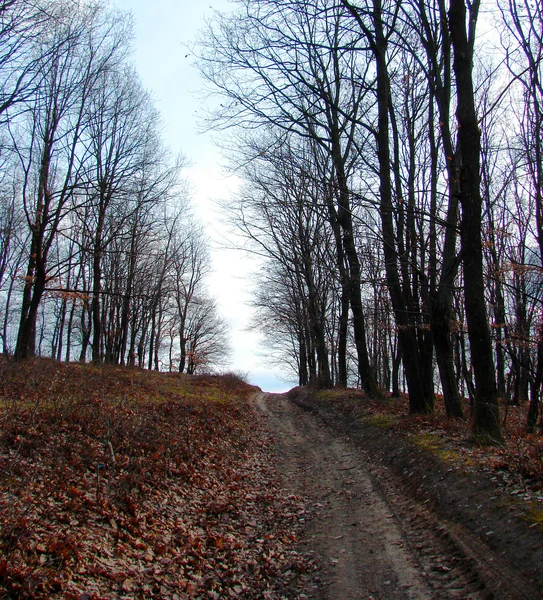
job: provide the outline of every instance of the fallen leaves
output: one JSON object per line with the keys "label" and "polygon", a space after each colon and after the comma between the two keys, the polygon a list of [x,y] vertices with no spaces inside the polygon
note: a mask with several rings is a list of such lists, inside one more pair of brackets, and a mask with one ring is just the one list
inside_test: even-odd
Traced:
{"label": "fallen leaves", "polygon": [[62,365],[42,361],[4,370],[0,395],[4,402],[1,418],[0,451],[0,596],[26,598],[217,598],[294,598],[298,575],[312,566],[296,550],[296,534],[302,499],[286,495],[278,484],[270,451],[270,442],[246,398],[253,390],[237,381],[223,381],[218,377],[191,378],[121,369]]}

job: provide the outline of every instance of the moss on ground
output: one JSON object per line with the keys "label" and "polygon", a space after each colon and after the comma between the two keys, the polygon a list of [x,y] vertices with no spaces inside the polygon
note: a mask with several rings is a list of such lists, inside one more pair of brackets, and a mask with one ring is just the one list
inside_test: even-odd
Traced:
{"label": "moss on ground", "polygon": [[382,429],[389,429],[393,428],[396,424],[400,422],[401,417],[395,415],[381,414],[376,414],[365,417],[361,420],[366,424],[372,426],[378,427]]}
{"label": "moss on ground", "polygon": [[449,462],[462,460],[461,454],[457,451],[447,447],[444,441],[438,435],[428,432],[409,435],[409,440],[417,447],[422,450],[425,450],[430,452],[439,459],[444,462]]}

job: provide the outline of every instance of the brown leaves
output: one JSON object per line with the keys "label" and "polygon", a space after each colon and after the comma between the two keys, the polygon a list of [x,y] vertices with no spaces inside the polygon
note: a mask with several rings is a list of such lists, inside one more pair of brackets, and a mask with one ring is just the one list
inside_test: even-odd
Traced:
{"label": "brown leaves", "polygon": [[296,553],[295,544],[299,499],[287,496],[279,489],[270,461],[268,443],[255,414],[243,398],[253,390],[237,381],[227,381],[223,388],[220,377],[192,378],[127,370],[52,364],[36,361],[4,372],[2,395],[4,401],[0,440],[0,596],[27,598],[110,598],[117,597],[174,598],[241,598],[288,597],[287,589],[308,564]]}

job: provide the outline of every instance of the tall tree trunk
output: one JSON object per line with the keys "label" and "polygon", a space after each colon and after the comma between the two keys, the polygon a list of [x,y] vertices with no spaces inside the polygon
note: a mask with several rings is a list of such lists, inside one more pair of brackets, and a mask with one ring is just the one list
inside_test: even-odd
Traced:
{"label": "tall tree trunk", "polygon": [[[64,336],[64,331],[66,323],[67,309],[67,300],[64,298],[61,303],[60,313],[58,327],[58,336],[56,344],[56,354],[55,352],[57,361],[62,361],[63,342]],[[68,285],[69,288],[69,282]]]}
{"label": "tall tree trunk", "polygon": [[152,307],[151,328],[149,336],[149,350],[148,369],[152,371],[153,365],[154,356],[154,352],[156,337],[156,310],[154,306]]}
{"label": "tall tree trunk", "polygon": [[329,221],[331,225],[334,236],[336,253],[336,263],[338,270],[341,287],[340,308],[338,331],[337,358],[338,368],[338,372],[336,384],[339,387],[347,387],[347,355],[350,295],[349,275],[347,270],[346,261],[341,232],[341,227],[339,222],[332,195],[326,194]]}
{"label": "tall tree trunk", "polygon": [[317,364],[315,358],[315,352],[313,342],[313,338],[310,331],[307,323],[304,323],[304,336],[306,341],[307,355],[309,378],[309,384],[313,383],[317,378]]}
{"label": "tall tree trunk", "polygon": [[133,225],[131,235],[128,272],[126,285],[122,305],[121,328],[121,340],[119,354],[119,362],[121,365],[125,363],[126,349],[127,350],[130,319],[130,313],[135,272],[136,262],[136,243],[137,227],[139,223],[138,214],[136,214]]}
{"label": "tall tree trunk", "polygon": [[[417,0],[417,9],[420,16],[422,33],[420,39],[426,51],[430,89],[429,116],[429,130],[431,154],[431,203],[430,238],[430,295],[425,300],[430,310],[430,323],[434,341],[434,346],[444,397],[444,401],[448,417],[462,417],[463,414],[454,361],[454,345],[452,337],[451,322],[453,316],[452,305],[452,291],[459,267],[456,251],[458,212],[458,174],[460,155],[454,149],[450,118],[451,88],[451,48],[445,3],[439,3],[439,13],[433,13],[433,8],[429,9],[425,0]],[[441,270],[438,274],[437,251],[437,234],[436,225],[437,217],[438,145],[435,133],[436,129],[435,107],[437,107],[441,145],[447,167],[449,196]]]}
{"label": "tall tree trunk", "polygon": [[350,4],[347,0],[342,0],[364,33],[374,56],[376,68],[376,88],[378,115],[378,122],[375,135],[377,144],[380,184],[380,212],[386,277],[398,329],[398,336],[408,388],[411,413],[429,413],[433,407],[433,399],[426,396],[427,392],[422,375],[422,366],[419,354],[418,342],[414,324],[409,320],[408,289],[402,287],[398,265],[397,241],[394,226],[393,214],[394,208],[393,203],[390,152],[390,90],[387,60],[387,39],[384,33],[382,4],[381,0],[373,0],[371,15],[373,30],[369,29],[363,18],[359,9]]}
{"label": "tall tree trunk", "polygon": [[10,318],[10,312],[11,300],[15,286],[16,278],[12,276],[9,281],[8,287],[6,293],[5,300],[4,304],[5,310],[3,317],[2,330],[3,353],[7,355],[10,351],[8,344],[8,334]]}
{"label": "tall tree trunk", "polygon": [[341,305],[339,318],[338,331],[337,358],[338,370],[336,386],[342,388],[346,388],[348,383],[347,366],[348,325],[349,323],[349,299],[348,288],[342,277],[341,296]]}
{"label": "tall tree trunk", "polygon": [[[447,417],[452,418],[465,418],[458,386],[458,377],[454,362],[454,348],[452,340],[451,322],[453,313],[452,306],[452,291],[458,270],[458,262],[456,254],[456,232],[459,197],[459,191],[457,183],[456,166],[460,156],[456,154],[450,162],[454,163],[449,169],[449,201],[445,234],[442,256],[442,266],[438,286],[431,298],[431,326],[433,334],[437,362],[442,386]],[[453,147],[449,144],[451,153]]]}
{"label": "tall tree trunk", "polygon": [[127,364],[133,368],[136,364],[136,342],[138,331],[137,323],[138,319],[136,319],[135,315],[131,315],[130,339],[130,343],[128,351]]}
{"label": "tall tree trunk", "polygon": [[400,377],[400,368],[402,361],[402,353],[401,348],[398,342],[396,350],[393,356],[391,391],[392,397],[399,398],[400,396],[400,387],[399,383]]}
{"label": "tall tree trunk", "polygon": [[32,234],[30,250],[23,292],[20,321],[15,352],[14,356],[15,360],[22,360],[34,356],[36,345],[36,324],[38,307],[45,289],[46,278],[42,242],[43,244],[42,217],[43,208],[38,208],[36,219]]}
{"label": "tall tree trunk", "polygon": [[187,356],[187,339],[185,335],[185,321],[186,317],[183,315],[181,322],[179,330],[180,344],[180,352],[179,373],[183,373],[185,371]]}
{"label": "tall tree trunk", "polygon": [[38,310],[45,286],[45,276],[38,276],[37,273],[31,290],[25,298],[18,332],[16,349],[14,355],[15,360],[23,360],[34,356],[36,351],[36,326]]}
{"label": "tall tree trunk", "polygon": [[408,308],[402,290],[397,262],[396,243],[393,220],[392,185],[390,167],[389,120],[390,92],[386,54],[387,42],[383,32],[381,0],[373,0],[373,19],[375,30],[375,37],[373,49],[376,62],[377,85],[378,124],[376,136],[378,148],[380,184],[380,211],[387,282],[398,327],[398,332],[409,396],[409,413],[422,414],[431,412],[433,405],[432,399],[427,397],[422,375],[422,366],[418,350],[416,332],[408,317]]}
{"label": "tall tree trunk", "polygon": [[338,220],[342,231],[342,243],[348,265],[348,285],[350,303],[353,319],[353,330],[358,362],[358,371],[362,388],[370,395],[378,395],[378,390],[374,372],[370,362],[366,337],[366,328],[361,289],[361,267],[354,238],[352,216],[349,198],[349,191],[345,175],[343,171],[343,166],[340,161],[336,161],[336,169],[338,178],[339,196]]}
{"label": "tall tree trunk", "polygon": [[[34,356],[36,344],[36,325],[38,308],[45,290],[46,280],[46,270],[48,247],[45,243],[46,229],[51,201],[51,194],[49,186],[54,127],[47,127],[43,140],[44,147],[41,156],[36,206],[30,244],[30,250],[23,292],[20,321],[16,347],[14,355],[15,360],[21,360]],[[49,246],[52,241],[52,235],[49,239]]]}
{"label": "tall tree trunk", "polygon": [[458,138],[462,161],[460,172],[460,200],[462,209],[461,232],[461,244],[464,273],[464,298],[472,364],[475,377],[475,409],[473,435],[478,442],[488,444],[504,442],[499,417],[499,406],[492,352],[492,346],[485,304],[482,241],[482,200],[480,186],[480,166],[481,142],[475,106],[472,70],[474,32],[479,2],[472,3],[469,18],[471,36],[469,40],[466,28],[466,7],[463,0],[450,0],[449,25],[453,47],[457,98],[456,113],[459,127]]}
{"label": "tall tree trunk", "polygon": [[299,361],[298,369],[299,381],[299,386],[306,386],[309,382],[308,366],[307,355],[307,351],[304,337],[302,328],[298,333]]}
{"label": "tall tree trunk", "polygon": [[436,359],[438,366],[443,391],[446,413],[448,418],[464,418],[464,413],[458,388],[456,371],[454,367],[454,350],[451,338],[451,331],[450,327],[451,317],[451,305],[448,293],[437,293],[433,298],[432,311],[432,328],[436,353]]}
{"label": "tall tree trunk", "polygon": [[539,328],[539,341],[537,345],[537,362],[535,374],[532,380],[530,393],[530,404],[527,419],[527,428],[528,432],[534,432],[537,424],[537,422],[541,400],[541,388],[543,381],[543,343],[542,339],[543,333],[543,317],[540,317],[541,320]]}
{"label": "tall tree trunk", "polygon": [[66,336],[65,359],[66,362],[69,362],[71,358],[71,349],[73,328],[73,324],[75,315],[76,307],[76,300],[73,300],[72,304],[70,308],[67,326]]}
{"label": "tall tree trunk", "polygon": [[46,280],[45,262],[47,260],[43,254],[41,232],[36,232],[33,236],[23,295],[20,323],[18,332],[16,349],[14,355],[15,360],[23,360],[31,357],[35,355],[36,347],[36,326],[38,309],[45,290]]}
{"label": "tall tree trunk", "polygon": [[307,308],[312,338],[314,343],[317,360],[317,366],[316,381],[310,383],[316,383],[320,386],[327,388],[331,387],[331,375],[324,326],[324,321],[322,317],[322,312],[319,308],[319,303],[318,294],[314,280],[311,261],[308,256],[303,259],[304,265],[304,278],[307,288],[308,297]]}
{"label": "tall tree trunk", "polygon": [[92,361],[96,363],[100,362],[102,358],[101,353],[102,331],[101,308],[101,285],[102,274],[101,270],[102,250],[102,234],[104,219],[105,217],[102,210],[100,210],[98,220],[97,228],[95,233],[93,253],[93,284],[91,310],[93,335],[92,340]]}

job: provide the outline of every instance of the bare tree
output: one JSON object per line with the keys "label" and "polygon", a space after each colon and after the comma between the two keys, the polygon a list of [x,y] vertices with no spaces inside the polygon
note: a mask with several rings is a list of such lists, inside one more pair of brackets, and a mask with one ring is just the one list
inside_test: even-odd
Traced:
{"label": "bare tree", "polygon": [[[301,379],[308,382],[328,387],[332,384],[332,375],[330,367],[330,345],[327,341],[329,318],[327,309],[332,281],[336,279],[334,266],[330,269],[330,248],[333,242],[324,204],[323,187],[315,176],[310,148],[285,139],[280,135],[280,143],[272,150],[271,137],[263,141],[259,159],[246,165],[244,171],[247,184],[240,193],[235,205],[230,207],[233,224],[249,243],[252,250],[275,265],[271,268],[279,286],[288,288],[291,302],[297,302],[301,319],[296,320],[303,325],[303,331],[298,332]],[[279,273],[283,273],[283,283],[276,277]],[[310,359],[316,354],[316,362]]]}
{"label": "bare tree", "polygon": [[[32,111],[28,121],[28,130],[24,138],[15,138],[19,131],[12,127],[13,141],[25,175],[23,199],[28,225],[32,233],[22,303],[21,315],[15,356],[20,359],[34,354],[37,312],[49,277],[48,266],[49,253],[78,188],[82,185],[84,157],[80,154],[82,137],[86,124],[85,111],[93,90],[104,70],[116,60],[125,38],[124,24],[117,19],[113,19],[99,7],[82,7],[74,14],[59,16],[49,34],[42,39],[43,46],[57,49],[30,105]],[[68,40],[66,46],[59,44],[59,40]]]}
{"label": "bare tree", "polygon": [[3,177],[0,182],[0,310],[2,324],[1,335],[3,352],[8,353],[13,350],[9,337],[10,321],[12,310],[12,300],[18,280],[17,276],[25,258],[24,249],[28,240],[25,225],[24,212],[20,203],[21,185],[20,174],[15,166],[7,158],[2,166]]}
{"label": "bare tree", "polygon": [[[462,403],[459,394],[453,355],[452,331],[453,313],[452,295],[460,263],[460,258],[457,249],[457,237],[459,202],[458,171],[461,160],[455,141],[456,124],[451,114],[453,76],[450,35],[445,2],[429,3],[417,1],[401,5],[402,16],[408,25],[407,33],[397,42],[408,50],[424,74],[428,85],[428,138],[430,157],[429,185],[430,191],[430,205],[428,209],[430,251],[428,260],[429,274],[428,290],[430,297],[425,301],[430,313],[431,328],[447,415],[451,417],[463,417]],[[446,173],[446,206],[442,209],[438,200],[440,193],[440,170]],[[419,43],[425,52],[414,52]],[[413,43],[411,36],[415,31],[417,43]],[[439,229],[443,231],[440,244]],[[438,256],[438,245],[443,248]]]}
{"label": "bare tree", "polygon": [[354,150],[355,114],[366,110],[367,85],[358,70],[365,66],[354,58],[351,48],[359,37],[341,28],[342,8],[327,2],[318,2],[313,5],[297,2],[260,0],[256,2],[239,2],[242,10],[230,18],[221,16],[202,38],[199,51],[201,71],[224,101],[218,109],[213,121],[216,126],[252,128],[267,124],[318,144],[333,163],[335,192],[328,197],[337,201],[334,211],[334,218],[340,226],[343,249],[348,265],[350,304],[353,315],[353,325],[361,383],[367,391],[375,393],[377,389],[367,350],[365,323],[361,293],[360,264],[354,239],[353,214],[349,182]]}
{"label": "bare tree", "polygon": [[186,354],[186,373],[192,375],[207,369],[224,365],[228,363],[228,357],[231,352],[228,340],[228,326],[218,313],[215,301],[207,296],[195,297],[189,307],[185,324]]}
{"label": "bare tree", "polygon": [[499,408],[491,341],[485,302],[482,241],[482,228],[481,161],[481,139],[475,103],[473,76],[473,59],[477,19],[480,4],[477,0],[466,7],[464,0],[450,0],[449,21],[454,60],[453,67],[455,75],[457,104],[456,114],[459,126],[458,143],[462,161],[459,172],[460,182],[459,198],[462,209],[461,232],[461,244],[464,281],[464,295],[472,364],[475,377],[475,415],[473,427],[474,436],[482,443],[500,443],[503,439],[499,417]]}
{"label": "bare tree", "polygon": [[204,278],[210,271],[209,256],[205,247],[202,232],[195,223],[188,220],[184,229],[180,230],[172,246],[171,255],[171,267],[169,273],[173,298],[176,309],[176,319],[178,330],[180,354],[178,370],[183,373],[188,366],[188,354],[190,350],[188,346],[190,336],[187,329],[189,325],[189,317],[192,305],[197,300],[203,284]]}
{"label": "bare tree", "polygon": [[[377,0],[362,6],[353,4],[343,0],[343,4],[348,10],[358,25],[371,51],[376,73],[375,94],[377,106],[377,124],[371,129],[375,139],[378,158],[379,190],[379,207],[387,283],[395,314],[410,402],[410,413],[426,413],[432,411],[434,402],[432,386],[424,376],[425,367],[423,346],[419,344],[416,323],[413,319],[418,317],[411,288],[407,276],[409,269],[406,263],[409,249],[404,247],[404,239],[394,221],[395,211],[402,210],[403,193],[398,172],[393,182],[391,147],[391,129],[395,139],[394,112],[391,97],[388,50],[390,37],[398,23],[398,5],[384,7],[381,0]],[[401,200],[395,205],[394,200],[395,196]],[[413,225],[408,223],[408,231]]]}
{"label": "bare tree", "polygon": [[[145,191],[145,186],[152,189],[153,183],[145,179],[141,190],[142,173],[150,175],[145,165],[163,158],[157,147],[157,119],[156,112],[133,71],[126,69],[118,73],[105,72],[89,103],[89,126],[88,130],[90,154],[89,158],[90,184],[88,191],[91,212],[86,217],[85,225],[92,233],[93,278],[92,301],[93,333],[92,350],[94,362],[103,359],[101,351],[102,327],[101,311],[102,259],[114,237],[124,234],[125,224],[133,211],[141,212],[150,201]],[[156,194],[151,194],[152,200],[156,202]]]}
{"label": "bare tree", "polygon": [[[48,28],[55,26],[55,22],[68,3],[54,1],[46,2],[39,2],[28,0],[1,0],[0,5],[0,122],[12,117],[8,113],[25,109],[21,105],[33,95],[45,71],[52,66],[49,62],[59,48],[57,45],[50,46],[40,45],[41,37],[47,35]],[[68,40],[58,39],[56,43],[63,47]]]}
{"label": "bare tree", "polygon": [[[522,2],[518,0],[511,0],[499,3],[505,29],[503,37],[508,67],[520,90],[519,94],[522,99],[518,104],[522,107],[519,115],[520,129],[518,154],[522,157],[521,164],[529,184],[526,193],[533,198],[535,213],[535,240],[539,248],[539,259],[543,261],[543,9],[540,3]],[[528,417],[528,428],[533,429],[537,421],[543,375],[543,317],[540,315],[541,327],[537,334],[537,365],[532,380],[530,409]]]}

